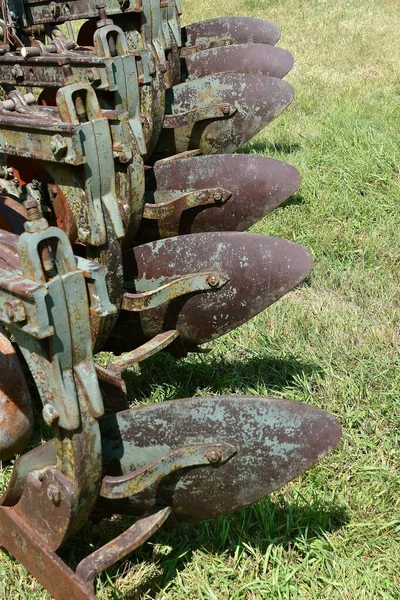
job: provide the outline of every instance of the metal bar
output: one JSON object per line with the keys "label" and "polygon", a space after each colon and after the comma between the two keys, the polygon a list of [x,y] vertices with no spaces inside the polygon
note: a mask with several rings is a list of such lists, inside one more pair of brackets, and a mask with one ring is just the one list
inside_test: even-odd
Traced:
{"label": "metal bar", "polygon": [[237,112],[237,108],[234,105],[227,103],[226,103],[212,105],[200,106],[182,113],[170,114],[165,115],[163,126],[164,129],[173,129],[187,126],[196,122],[216,118],[227,118],[232,116]]}
{"label": "metal bar", "polygon": [[225,273],[217,272],[207,272],[192,274],[171,281],[153,290],[147,292],[135,294],[126,291],[122,300],[122,309],[128,311],[141,311],[155,308],[173,299],[190,293],[204,291],[215,290],[219,290],[229,281],[229,277]]}
{"label": "metal bar", "polygon": [[80,579],[55,553],[49,549],[43,539],[13,508],[0,507],[0,545],[13,555],[35,577],[39,583],[45,587],[55,600],[96,600],[96,597],[87,584]]}
{"label": "metal bar", "polygon": [[157,220],[166,218],[175,213],[195,207],[215,204],[220,205],[226,202],[232,195],[232,193],[222,188],[207,189],[196,190],[160,203],[146,203],[144,207],[143,216],[144,218]]}
{"label": "metal bar", "polygon": [[171,507],[165,507],[161,508],[157,508],[149,514],[147,513],[135,523],[130,528],[101,548],[94,552],[79,563],[76,574],[84,581],[89,583],[93,581],[95,577],[118,560],[123,558],[140,546],[152,536],[155,532],[161,528],[171,513]]}
{"label": "metal bar", "polygon": [[129,474],[120,476],[107,476],[103,478],[102,484],[100,492],[100,496],[110,499],[121,499],[133,496],[145,489],[158,482],[164,477],[178,470],[192,466],[205,465],[209,464],[217,466],[226,462],[236,454],[237,449],[233,446],[224,442],[222,443],[215,443],[188,445],[172,451]]}

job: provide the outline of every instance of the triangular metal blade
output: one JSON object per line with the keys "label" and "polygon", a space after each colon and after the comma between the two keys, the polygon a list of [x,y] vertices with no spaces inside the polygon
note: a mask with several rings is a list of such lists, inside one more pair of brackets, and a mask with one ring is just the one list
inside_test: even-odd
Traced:
{"label": "triangular metal blade", "polygon": [[189,113],[200,108],[204,113],[216,107],[227,106],[228,116],[204,118],[195,122],[177,126],[175,128],[167,127],[166,120],[154,155],[167,156],[199,148],[202,154],[232,153],[253,137],[282,112],[293,100],[293,88],[284,80],[263,75],[226,73],[204,77],[177,85],[166,91],[167,114],[175,116]]}
{"label": "triangular metal blade", "polygon": [[140,513],[156,504],[160,506],[171,506],[174,514],[182,521],[192,521],[219,516],[255,502],[286,484],[330,452],[339,443],[341,432],[338,421],[323,410],[307,405],[280,399],[254,397],[223,396],[170,401],[126,411],[104,418],[101,422],[104,464],[108,475],[126,475],[176,449],[195,444],[230,444],[237,453],[224,464],[198,466],[179,470],[126,501],[103,500],[102,505],[110,511]]}
{"label": "triangular metal blade", "polygon": [[118,351],[129,350],[163,331],[177,329],[187,348],[211,341],[238,327],[268,307],[291,290],[307,277],[311,270],[313,262],[311,255],[300,245],[278,238],[257,234],[230,232],[216,232],[174,237],[142,245],[128,251],[124,257],[124,275],[136,293],[146,292],[188,274],[206,272],[222,272],[230,279],[221,289],[187,294],[165,303],[155,308],[138,312],[121,312],[115,331],[114,344],[118,339]]}
{"label": "triangular metal blade", "polygon": [[176,211],[161,220],[143,218],[137,238],[144,241],[150,241],[163,237],[180,234],[199,233],[209,231],[245,231],[288,198],[300,187],[300,176],[296,168],[284,162],[261,156],[260,155],[233,155],[200,156],[156,163],[153,169],[147,171],[147,190],[154,192],[155,205],[167,202],[191,192],[205,190],[206,195],[213,190],[225,190],[232,195],[225,201],[219,201],[182,210],[177,202]]}
{"label": "triangular metal blade", "polygon": [[193,53],[182,59],[182,80],[192,80],[196,78],[223,72],[248,73],[282,78],[293,68],[293,56],[284,49],[264,44],[249,44],[235,45],[212,48]]}
{"label": "triangular metal blade", "polygon": [[272,22],[261,19],[249,17],[222,17],[208,20],[206,20],[194,23],[182,28],[182,39],[185,47],[192,47],[207,48],[229,44],[252,43],[258,43],[274,45],[279,41],[281,33],[279,27]]}

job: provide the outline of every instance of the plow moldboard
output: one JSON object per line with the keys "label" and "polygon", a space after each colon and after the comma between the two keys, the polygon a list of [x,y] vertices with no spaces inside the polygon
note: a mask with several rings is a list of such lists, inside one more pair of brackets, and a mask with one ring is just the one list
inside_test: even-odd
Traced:
{"label": "plow moldboard", "polygon": [[137,247],[126,252],[124,256],[124,275],[136,293],[146,292],[178,278],[191,274],[211,271],[224,273],[231,279],[222,289],[184,295],[152,309],[136,313],[122,311],[116,333],[118,337],[126,339],[128,351],[132,348],[132,343],[151,338],[165,330],[177,329],[188,346],[202,344],[216,338],[241,325],[265,309],[303,281],[311,271],[313,260],[311,256],[302,246],[282,239],[264,235],[232,232],[212,232],[164,239]]}
{"label": "plow moldboard", "polygon": [[279,27],[275,24],[266,20],[250,17],[221,17],[193,23],[182,28],[182,38],[184,46],[188,47],[197,46],[203,48],[207,48],[224,45],[224,44],[259,43],[271,45],[275,45],[279,40],[281,35]]}
{"label": "plow moldboard", "polygon": [[140,513],[156,504],[169,506],[180,519],[190,521],[219,516],[255,502],[281,487],[307,469],[332,450],[340,441],[340,425],[336,419],[324,411],[315,407],[286,400],[255,397],[222,397],[196,398],[171,401],[122,412],[105,418],[101,421],[104,463],[109,475],[126,475],[171,451],[186,445],[224,442],[236,447],[237,454],[224,464],[192,467],[172,473],[128,501],[101,501],[107,509],[125,512]]}
{"label": "plow moldboard", "polygon": [[240,44],[240,45],[216,47],[194,53],[182,59],[183,77],[192,80],[198,77],[203,77],[211,74],[228,72],[243,73],[249,73],[282,78],[293,68],[293,58],[291,54],[284,49],[264,44]]}
{"label": "plow moldboard", "polygon": [[156,203],[167,201],[189,192],[211,188],[224,188],[233,194],[225,203],[195,207],[169,216],[167,221],[159,223],[163,233],[160,234],[157,220],[143,219],[139,231],[138,238],[144,241],[149,241],[166,236],[166,231],[172,231],[170,235],[196,233],[211,231],[245,231],[291,196],[300,187],[300,176],[296,168],[283,162],[257,155],[215,155],[195,157],[156,163],[152,171],[148,171],[147,190],[154,190],[154,199]]}
{"label": "plow moldboard", "polygon": [[293,89],[287,82],[281,79],[264,75],[227,73],[211,75],[177,85],[166,91],[166,114],[177,115],[202,107],[212,107],[216,105],[229,105],[235,107],[236,112],[228,117],[210,118],[174,128],[163,128],[155,152],[158,156],[168,156],[194,149],[200,149],[201,154],[231,153],[251,139],[286,108],[293,100]]}

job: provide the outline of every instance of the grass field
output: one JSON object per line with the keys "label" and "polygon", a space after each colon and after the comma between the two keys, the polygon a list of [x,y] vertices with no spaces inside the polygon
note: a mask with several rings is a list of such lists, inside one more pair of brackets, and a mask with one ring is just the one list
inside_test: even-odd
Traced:
{"label": "grass field", "polygon": [[[255,231],[280,236],[301,243],[313,253],[316,263],[310,280],[250,323],[210,346],[211,353],[176,362],[167,356],[158,356],[129,378],[131,395],[148,402],[212,393],[242,393],[282,397],[323,407],[338,417],[344,430],[340,448],[307,473],[267,499],[232,516],[156,536],[125,563],[116,565],[99,579],[98,594],[100,599],[215,600],[325,600],[400,600],[400,245],[398,240],[400,229],[399,133],[400,121],[400,0],[219,0],[183,0],[185,22],[221,15],[251,15],[276,21],[283,31],[280,45],[295,54],[295,67],[287,78],[297,91],[293,105],[243,150],[280,158],[296,166],[303,173],[300,192],[256,226]],[[2,553],[0,565],[0,598],[35,600],[49,597],[17,562]],[[70,543],[67,557],[72,563],[113,532],[120,531],[120,521],[88,526]],[[9,471],[2,471],[0,482],[4,488]]]}

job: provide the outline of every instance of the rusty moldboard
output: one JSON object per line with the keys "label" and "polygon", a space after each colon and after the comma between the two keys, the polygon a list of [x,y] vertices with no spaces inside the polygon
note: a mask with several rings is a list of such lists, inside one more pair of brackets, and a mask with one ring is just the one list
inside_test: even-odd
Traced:
{"label": "rusty moldboard", "polygon": [[226,117],[200,120],[174,129],[163,129],[154,154],[160,157],[199,148],[203,154],[232,153],[253,137],[281,113],[293,100],[293,88],[285,81],[277,78],[246,73],[239,75],[235,73],[223,73],[211,75],[183,83],[176,86],[166,92],[166,115],[180,116],[201,106],[204,112],[207,106],[211,107],[224,104],[235,109],[235,112],[229,111]]}
{"label": "rusty moldboard", "polygon": [[184,48],[191,52],[218,46],[246,43],[259,43],[271,45],[275,45],[280,39],[280,28],[275,24],[266,20],[249,17],[221,17],[193,23],[182,28],[182,38]]}
{"label": "rusty moldboard", "polygon": [[142,245],[127,251],[124,256],[124,272],[130,288],[138,292],[145,292],[176,278],[195,272],[212,271],[226,273],[230,280],[221,290],[190,294],[165,303],[156,308],[139,313],[122,311],[109,343],[111,348],[117,351],[129,351],[134,343],[140,344],[166,330],[177,329],[187,349],[210,341],[241,325],[272,304],[295,287],[309,275],[313,264],[313,258],[302,246],[279,238],[256,234],[231,232],[214,232],[173,237]]}
{"label": "rusty moldboard", "polygon": [[265,75],[279,78],[283,78],[293,67],[293,56],[284,49],[264,44],[252,44],[251,43],[229,46],[222,46],[199,51],[182,58],[182,81],[187,79],[191,80],[217,73],[232,72],[239,73],[250,73],[258,75]]}
{"label": "rusty moldboard", "polygon": [[155,207],[160,203],[170,201],[181,196],[197,190],[215,190],[228,186],[229,194],[224,202],[222,196],[212,203],[182,210],[181,204],[177,203],[177,210],[158,220],[143,219],[137,236],[139,240],[146,241],[180,234],[199,233],[209,231],[245,231],[295,193],[300,185],[300,176],[296,168],[286,163],[262,156],[244,155],[233,155],[201,156],[170,161],[161,161],[146,171],[146,188],[148,197],[152,197]]}
{"label": "rusty moldboard", "polygon": [[104,462],[107,474],[124,476],[177,448],[190,444],[203,443],[227,443],[237,449],[236,454],[225,463],[213,466],[198,466],[174,473],[127,500],[101,500],[99,505],[113,512],[124,512],[136,514],[153,505],[170,506],[176,517],[184,521],[193,521],[225,514],[252,503],[281,487],[329,453],[339,443],[341,432],[338,421],[323,410],[305,404],[279,399],[244,396],[219,396],[170,401],[126,411],[104,418],[101,423]]}

